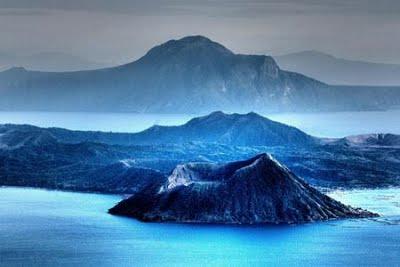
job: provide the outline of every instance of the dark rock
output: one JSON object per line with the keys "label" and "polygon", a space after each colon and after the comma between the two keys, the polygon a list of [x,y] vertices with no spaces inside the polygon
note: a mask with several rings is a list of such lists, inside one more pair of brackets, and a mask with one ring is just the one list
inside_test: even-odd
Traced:
{"label": "dark rock", "polygon": [[284,166],[279,163],[268,154],[262,154],[248,160],[225,164],[191,163],[177,166],[162,186],[155,184],[150,184],[144,190],[121,202],[108,211],[113,214],[133,217],[143,221],[169,221],[191,223],[258,224],[264,223],[281,224],[290,224],[342,218],[360,218],[377,216],[376,214],[344,205],[319,192],[299,178]]}

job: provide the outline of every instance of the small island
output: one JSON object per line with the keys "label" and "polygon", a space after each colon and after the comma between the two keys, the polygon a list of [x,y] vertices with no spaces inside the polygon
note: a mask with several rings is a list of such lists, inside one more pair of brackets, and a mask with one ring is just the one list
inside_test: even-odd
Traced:
{"label": "small island", "polygon": [[122,201],[108,211],[112,214],[133,217],[141,221],[156,222],[205,223],[238,224],[296,224],[334,219],[375,217],[379,215],[365,210],[347,206],[323,194],[309,185],[268,154],[263,153],[247,160],[233,162],[226,164],[204,163],[188,163],[177,166],[164,182],[151,184],[141,191]]}

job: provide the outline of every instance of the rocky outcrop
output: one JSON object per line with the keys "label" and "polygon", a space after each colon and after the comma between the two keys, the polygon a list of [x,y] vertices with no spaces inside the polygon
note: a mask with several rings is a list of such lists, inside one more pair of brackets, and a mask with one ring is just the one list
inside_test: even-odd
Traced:
{"label": "rocky outcrop", "polygon": [[309,185],[267,154],[261,154],[248,160],[225,164],[191,163],[179,165],[165,181],[162,185],[156,183],[150,184],[147,188],[118,204],[108,211],[112,214],[128,216],[144,221],[169,221],[191,223],[257,224],[265,223],[278,224],[292,224],[343,218],[358,218],[369,217],[377,215],[364,210],[352,208],[330,198]]}

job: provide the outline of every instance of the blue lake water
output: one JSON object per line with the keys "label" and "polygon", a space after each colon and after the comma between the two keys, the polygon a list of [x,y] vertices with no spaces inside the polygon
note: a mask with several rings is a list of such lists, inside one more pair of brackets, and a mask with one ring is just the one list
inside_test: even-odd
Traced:
{"label": "blue lake water", "polygon": [[[272,265],[276,266],[333,265],[351,266],[370,265],[400,266],[400,189],[337,191],[329,194],[345,203],[375,211],[383,215],[379,219],[345,220],[294,226],[269,226],[243,227],[208,225],[191,225],[142,223],[132,219],[112,216],[105,212],[122,198],[114,195],[87,194],[18,188],[0,188],[0,266],[53,266],[57,265],[70,266],[189,266],[193,265],[252,266]],[[24,123],[47,127],[60,127],[79,130],[96,130],[122,132],[137,132],[155,124],[168,125],[182,124],[194,116],[187,115],[164,115],[150,114],[146,115],[110,113],[57,113],[35,112],[0,112],[0,123]],[[377,132],[390,132],[400,134],[400,111],[381,112],[351,112],[308,114],[273,114],[268,117],[297,127],[315,136],[339,137],[354,134]]]}
{"label": "blue lake water", "polygon": [[[30,124],[45,127],[59,127],[76,130],[93,130],[123,132],[135,132],[143,130],[155,124],[164,125],[178,125],[184,123],[196,115],[152,114],[116,113],[87,113],[65,112],[0,112],[0,123]],[[351,135],[369,133],[393,133],[400,134],[400,110],[393,110],[389,111],[359,112],[346,112],[306,114],[302,113],[270,114],[262,114],[274,120],[298,127],[310,134],[323,137],[340,137]]]}
{"label": "blue lake water", "polygon": [[7,266],[53,266],[57,265],[70,266],[204,266],[263,266],[267,265],[282,266],[328,265],[353,266],[377,265],[398,266],[400,261],[400,189],[361,190],[332,192],[331,195],[347,204],[353,204],[381,213],[383,217],[376,219],[344,220],[294,226],[264,226],[250,227],[207,225],[191,225],[144,223],[132,219],[108,215],[106,210],[120,200],[119,196],[111,195],[87,194],[20,188],[0,188],[0,266]]}

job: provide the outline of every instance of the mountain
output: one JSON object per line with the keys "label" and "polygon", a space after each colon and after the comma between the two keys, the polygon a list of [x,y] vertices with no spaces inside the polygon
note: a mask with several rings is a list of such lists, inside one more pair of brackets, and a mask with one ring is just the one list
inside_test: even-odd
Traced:
{"label": "mountain", "polygon": [[172,40],[153,48],[139,60],[122,66],[90,71],[66,72],[61,73],[30,71],[23,68],[14,68],[0,73],[0,109],[5,110],[87,111],[120,112],[179,113],[206,113],[216,110],[243,112],[255,111],[264,112],[303,111],[363,110],[388,108],[400,105],[400,88],[353,88],[331,86],[297,73],[281,70],[272,57],[260,55],[246,55],[236,54],[219,44],[201,36],[190,36],[177,40]]}
{"label": "mountain", "polygon": [[248,160],[219,165],[206,163],[190,163],[177,166],[163,184],[157,184],[149,185],[146,189],[119,203],[108,211],[112,214],[130,216],[143,221],[168,221],[194,223],[258,224],[263,223],[282,224],[280,223],[290,224],[342,218],[359,218],[376,216],[377,215],[360,209],[355,209],[340,203],[321,193],[307,184],[270,156],[266,154],[262,154]]}
{"label": "mountain", "polygon": [[316,145],[320,139],[311,136],[294,127],[270,120],[255,113],[241,114],[228,114],[218,111],[205,116],[197,117],[182,125],[178,126],[154,126],[148,129],[138,133],[116,133],[81,131],[74,131],[58,128],[49,128],[45,129],[27,125],[9,125],[3,126],[5,132],[9,133],[15,130],[18,135],[29,133],[29,138],[32,138],[32,134],[39,132],[43,134],[51,135],[58,140],[65,143],[96,142],[114,145],[149,145],[172,144],[181,144],[193,142],[210,143],[215,143],[239,146],[285,146],[283,147],[295,146],[302,147]]}
{"label": "mountain", "polygon": [[270,120],[255,113],[241,114],[228,114],[218,111],[202,117],[198,117],[191,120],[185,124],[180,126],[154,126],[144,131],[131,136],[130,141],[136,144],[179,144],[191,142],[216,143],[239,146],[309,146],[317,144],[318,139],[308,135],[296,128],[277,122]]}
{"label": "mountain", "polygon": [[306,75],[330,84],[344,85],[395,86],[400,86],[400,65],[390,64],[376,63],[361,61],[349,60],[335,57],[331,55],[317,51],[303,51],[300,52],[274,57],[281,68],[290,71],[300,72]]}
{"label": "mountain", "polygon": [[30,70],[45,71],[55,72],[72,71],[82,70],[97,69],[105,66],[105,64],[98,63],[87,60],[80,57],[64,53],[56,52],[44,52],[30,55],[15,55],[4,53],[0,53],[0,70],[5,70],[14,67],[23,67]]}

